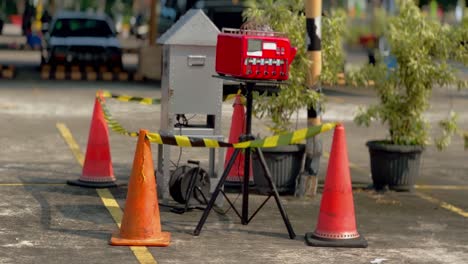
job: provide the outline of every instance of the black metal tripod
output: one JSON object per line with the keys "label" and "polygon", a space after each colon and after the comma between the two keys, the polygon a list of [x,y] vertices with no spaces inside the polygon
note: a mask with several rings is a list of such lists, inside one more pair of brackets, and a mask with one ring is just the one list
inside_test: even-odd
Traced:
{"label": "black metal tripod", "polygon": [[[241,220],[242,225],[247,225],[273,195],[291,239],[295,239],[295,234],[282,204],[278,193],[264,158],[263,152],[260,148],[256,148],[262,168],[264,169],[266,178],[272,191],[266,199],[249,218],[249,182],[251,150],[250,148],[245,148],[244,173],[244,178],[242,184],[242,211],[240,214],[232,202],[228,198],[223,190],[224,183],[241,149],[235,149],[224,171],[198,224],[193,233],[196,237],[199,235],[204,224],[220,192],[222,193],[226,200]],[[241,79],[225,76],[212,76],[219,78],[232,81],[235,81],[246,84],[246,135],[241,135],[240,142],[254,139],[254,137],[251,133],[252,109],[252,102],[253,100],[252,93],[257,83],[261,83],[269,85],[276,85],[280,83],[276,81],[252,80]]]}

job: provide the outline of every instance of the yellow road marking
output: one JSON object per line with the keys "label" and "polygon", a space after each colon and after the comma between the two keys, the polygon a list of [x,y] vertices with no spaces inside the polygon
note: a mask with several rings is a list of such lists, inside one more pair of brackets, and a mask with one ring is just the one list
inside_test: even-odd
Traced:
{"label": "yellow road marking", "polygon": [[0,186],[42,186],[40,185],[44,186],[65,185],[64,183],[0,183]]}
{"label": "yellow road marking", "polygon": [[424,190],[468,190],[468,186],[464,185],[459,186],[453,185],[415,185],[416,190],[417,189]]}
{"label": "yellow road marking", "polygon": [[123,215],[121,210],[117,202],[111,193],[108,189],[96,189],[97,192],[101,199],[101,200],[106,207],[116,223],[119,228],[120,228],[121,223]]}
{"label": "yellow road marking", "polygon": [[[468,190],[468,186],[466,185],[415,185],[415,189],[426,190]],[[349,162],[349,167],[363,172],[370,173],[365,169],[351,162]],[[329,154],[328,152],[324,152],[323,154],[325,158],[329,158]]]}
{"label": "yellow road marking", "polygon": [[467,212],[462,209],[445,202],[430,196],[419,192],[416,192],[416,196],[417,195],[421,198],[430,202],[438,205],[443,208],[460,215],[464,217],[468,217],[468,212]]}
{"label": "yellow road marking", "polygon": [[65,124],[61,123],[57,123],[56,126],[59,131],[71,150],[76,159],[82,167],[84,163],[84,157],[79,147],[79,146],[74,139],[70,131]]}
{"label": "yellow road marking", "polygon": [[[119,228],[123,215],[122,211],[117,202],[109,190],[110,189],[104,188],[106,189],[96,189],[97,193],[113,218]],[[74,139],[70,131],[65,124],[61,123],[57,123],[56,125],[62,136],[70,148],[79,164],[83,166],[84,162],[84,158],[82,153],[78,145]],[[137,259],[141,264],[157,264],[157,262],[146,247],[141,247],[131,246],[130,248]]]}
{"label": "yellow road marking", "polygon": [[[122,211],[119,206],[117,202],[109,190],[110,189],[96,189],[96,190],[102,201],[117,224],[119,228],[121,224],[123,215]],[[131,246],[130,248],[140,263],[144,264],[157,263],[156,261],[146,247],[141,247]]]}
{"label": "yellow road marking", "polygon": [[[418,192],[414,193],[423,199],[432,203],[436,204],[441,207],[448,210],[465,217],[468,217],[468,213],[462,209],[448,203],[435,198],[425,194]],[[415,185],[415,189],[422,190],[468,190],[468,186],[442,185]],[[349,163],[349,167],[355,169],[366,172],[367,173],[368,171],[350,162]],[[324,157],[329,158],[329,152],[323,152]]]}

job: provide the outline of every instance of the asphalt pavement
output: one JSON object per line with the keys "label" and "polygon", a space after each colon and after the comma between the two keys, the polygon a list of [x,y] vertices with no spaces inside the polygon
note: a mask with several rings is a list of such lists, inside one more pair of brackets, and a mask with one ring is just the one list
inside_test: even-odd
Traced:
{"label": "asphalt pavement", "polygon": [[[465,263],[468,258],[468,152],[463,149],[462,138],[455,137],[449,149],[439,153],[432,145],[424,151],[421,172],[415,193],[393,192],[377,193],[365,187],[371,184],[368,153],[365,141],[386,136],[385,128],[377,124],[369,128],[357,127],[351,120],[358,106],[377,102],[372,90],[363,88],[331,87],[323,89],[328,99],[323,122],[340,121],[345,125],[353,192],[357,230],[368,240],[368,248],[361,249],[308,247],[304,241],[305,233],[314,231],[317,224],[323,183],[327,168],[332,136],[332,132],[322,133],[325,153],[321,160],[320,171],[320,188],[316,197],[303,199],[284,194],[281,199],[296,234],[295,239],[290,239],[274,200],[270,199],[248,225],[242,225],[232,209],[225,214],[211,213],[199,236],[192,235],[203,211],[195,210],[181,215],[172,213],[169,207],[160,206],[162,230],[172,233],[171,245],[166,248],[134,248],[109,246],[108,241],[112,233],[118,230],[117,220],[125,205],[127,186],[109,189],[111,197],[95,190],[66,185],[65,181],[79,179],[82,169],[79,159],[69,147],[70,140],[74,140],[79,148],[78,153],[85,153],[96,89],[107,89],[115,93],[146,97],[160,97],[159,83],[42,81],[37,77],[12,80],[0,80],[0,180],[0,263],[228,263]],[[114,117],[129,130],[135,131],[141,128],[157,131],[160,125],[160,107],[119,102],[109,99],[107,103]],[[453,109],[459,112],[461,125],[468,129],[468,93],[451,90],[436,90],[427,117],[433,126]],[[127,183],[131,172],[136,140],[110,131],[112,162],[118,183]],[[181,153],[180,164],[185,164],[188,159],[199,159],[207,167],[208,157],[206,152],[185,148]],[[227,139],[233,109],[232,102],[224,102],[223,107],[223,133]],[[262,137],[269,135],[267,128],[268,120],[253,119],[253,133]],[[250,197],[251,213],[266,197],[252,193]],[[304,109],[295,118],[294,126],[305,127],[306,113]],[[71,132],[67,140],[57,128],[58,123],[62,124]],[[232,191],[228,195],[240,206],[239,194]],[[171,159],[175,164],[179,158],[179,151],[173,151]],[[157,146],[152,145],[153,158],[156,165]],[[229,210],[225,203],[219,210]]]}
{"label": "asphalt pavement", "polygon": [[[138,247],[116,247],[107,245],[111,234],[117,231],[128,190],[125,185],[130,177],[135,149],[136,140],[110,131],[112,163],[117,181],[124,186],[99,191],[66,185],[66,180],[77,180],[81,175],[81,162],[86,149],[96,89],[106,89],[118,94],[157,98],[161,96],[159,82],[45,81],[40,79],[38,68],[40,58],[37,51],[12,51],[0,50],[0,64],[16,64],[18,72],[14,80],[0,80],[0,206],[0,263],[243,263],[465,263],[468,258],[468,152],[464,150],[462,138],[455,137],[448,149],[439,153],[432,144],[425,149],[416,190],[411,193],[390,191],[379,193],[367,188],[371,183],[368,152],[365,141],[386,137],[386,128],[376,123],[370,128],[358,127],[351,121],[359,106],[377,103],[373,90],[366,88],[324,87],[328,99],[323,117],[324,122],[340,121],[345,125],[357,227],[358,232],[368,240],[368,248],[360,249],[308,247],[304,241],[304,234],[316,229],[333,132],[321,134],[325,152],[321,160],[319,177],[320,183],[318,194],[313,198],[300,199],[290,195],[282,195],[281,199],[296,234],[295,239],[290,239],[274,199],[270,199],[248,225],[242,225],[239,218],[226,204],[216,212],[211,212],[199,236],[192,235],[203,211],[194,210],[181,215],[172,213],[169,206],[160,206],[162,230],[172,233],[171,245],[166,248]],[[108,98],[107,105],[114,118],[131,132],[142,128],[157,132],[160,126],[160,106],[119,102]],[[438,135],[437,122],[454,110],[459,113],[459,121],[463,129],[468,130],[468,92],[451,89],[436,89],[426,117],[434,128],[432,136]],[[185,165],[188,159],[198,159],[205,169],[208,165],[208,150],[184,149],[180,152],[175,147],[170,160],[175,164]],[[231,100],[223,103],[222,135],[228,137],[233,109]],[[269,120],[253,119],[253,134],[263,137],[271,135],[267,128]],[[250,215],[266,198],[253,190],[250,199]],[[306,112],[304,108],[293,119],[293,128],[304,128],[306,123]],[[362,63],[365,54],[359,52],[348,55],[349,63]],[[130,54],[124,60],[126,67],[136,68],[136,54]],[[233,190],[228,195],[240,207],[241,195]],[[153,162],[157,164],[157,146],[152,144]],[[70,132],[67,137],[57,127],[64,127]],[[462,67],[462,73],[468,78],[468,70]],[[180,206],[172,200],[165,205]]]}

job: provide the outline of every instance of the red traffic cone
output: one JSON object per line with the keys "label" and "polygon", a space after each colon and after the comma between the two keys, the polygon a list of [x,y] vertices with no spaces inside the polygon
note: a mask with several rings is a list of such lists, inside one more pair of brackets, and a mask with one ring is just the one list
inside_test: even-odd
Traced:
{"label": "red traffic cone", "polygon": [[320,208],[319,217],[316,229],[313,233],[306,233],[305,238],[306,243],[310,246],[333,247],[355,247],[362,248],[367,247],[367,242],[364,237],[359,234],[356,229],[356,225],[352,189],[347,150],[345,130],[341,124],[336,126],[333,139],[331,151]]}
{"label": "red traffic cone", "polygon": [[171,233],[161,231],[160,216],[158,201],[157,197],[156,183],[150,141],[146,138],[147,130],[140,130],[139,136],[136,149],[131,176],[129,182],[124,212],[121,224],[120,232],[111,236],[110,245],[139,246],[161,246],[159,247],[169,246]]}
{"label": "red traffic cone", "polygon": [[68,184],[77,186],[95,188],[105,188],[117,186],[113,171],[110,152],[108,127],[104,118],[102,107],[99,100],[104,101],[104,98],[99,93],[100,99],[96,98],[94,108],[88,140],[86,154],[81,177],[77,180],[67,181]]}
{"label": "red traffic cone", "polygon": [[[237,94],[233,105],[234,109],[231,122],[231,127],[229,137],[229,143],[239,143],[239,137],[243,134],[245,134],[245,112],[244,107],[241,101],[241,95]],[[245,158],[244,154],[242,152],[238,154],[233,165],[230,170],[226,179],[227,182],[238,183],[243,181],[244,174]],[[226,167],[234,152],[234,148],[228,148],[225,159],[225,167]],[[250,168],[249,180],[253,181],[252,168]]]}

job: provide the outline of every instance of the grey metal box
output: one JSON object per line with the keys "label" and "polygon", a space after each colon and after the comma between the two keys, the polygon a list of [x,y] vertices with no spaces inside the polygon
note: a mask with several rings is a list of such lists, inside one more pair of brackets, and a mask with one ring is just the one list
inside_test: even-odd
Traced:
{"label": "grey metal box", "polygon": [[162,96],[168,100],[162,100],[162,110],[171,113],[192,113],[218,115],[222,102],[222,80],[211,76],[215,74],[215,55],[216,51],[214,46],[209,47],[193,46],[172,45],[163,47],[163,70],[162,85]]}
{"label": "grey metal box", "polygon": [[[215,60],[217,36],[220,32],[207,16],[200,9],[191,9],[183,16],[167,31],[158,39],[158,43],[163,45],[163,66],[161,82],[161,119],[160,132],[166,134],[213,138],[220,140],[224,139],[221,129],[222,107],[223,83],[221,79],[211,77],[215,74]],[[164,200],[169,199],[169,189],[168,185],[170,176],[170,146],[160,145],[158,149],[158,179],[159,193]],[[212,178],[211,184],[213,189],[221,175],[224,167],[224,149],[210,149],[209,154],[209,172]],[[176,127],[175,114],[191,114],[204,115],[211,120],[193,127]],[[215,156],[218,164],[215,165]],[[218,155],[214,155],[217,150]]]}

